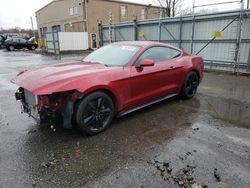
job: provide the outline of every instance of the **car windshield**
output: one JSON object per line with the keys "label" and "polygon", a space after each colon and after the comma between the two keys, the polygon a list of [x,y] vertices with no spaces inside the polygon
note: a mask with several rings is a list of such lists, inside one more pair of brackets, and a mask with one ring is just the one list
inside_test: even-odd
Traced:
{"label": "car windshield", "polygon": [[108,45],[101,48],[95,51],[82,60],[84,61],[103,64],[107,66],[124,66],[128,64],[129,62],[133,57],[139,50],[140,48],[139,46],[129,45],[125,45],[111,44],[113,45]]}
{"label": "car windshield", "polygon": [[35,40],[35,37],[32,37],[27,41],[32,42]]}
{"label": "car windshield", "polygon": [[4,41],[6,42],[12,41],[12,38],[9,38]]}

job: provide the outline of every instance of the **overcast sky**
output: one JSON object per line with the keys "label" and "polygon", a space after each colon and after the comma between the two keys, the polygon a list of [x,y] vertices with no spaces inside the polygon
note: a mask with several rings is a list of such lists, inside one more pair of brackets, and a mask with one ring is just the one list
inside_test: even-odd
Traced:
{"label": "overcast sky", "polygon": [[[35,29],[36,27],[35,12],[37,10],[48,3],[52,1],[53,0],[1,0],[0,13],[0,28],[11,28],[16,27],[27,28],[31,28],[31,23],[30,18],[32,15],[34,23],[34,25]],[[125,0],[128,1],[141,3],[148,4],[157,4],[157,0]],[[228,1],[230,0],[195,0],[198,4],[206,3],[219,2],[217,1],[223,2]],[[192,0],[182,0],[183,4],[185,7],[190,6],[192,6]],[[240,7],[234,4],[234,5],[225,6],[229,9],[239,8],[237,7]],[[222,9],[226,9],[224,5],[222,6],[217,7],[218,10]]]}

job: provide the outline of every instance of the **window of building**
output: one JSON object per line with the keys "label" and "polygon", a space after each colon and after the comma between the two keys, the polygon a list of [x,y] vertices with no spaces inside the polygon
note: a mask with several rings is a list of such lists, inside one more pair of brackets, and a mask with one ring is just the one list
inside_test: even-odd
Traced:
{"label": "window of building", "polygon": [[72,17],[73,13],[73,8],[71,8],[73,7],[69,8],[69,15],[71,15]]}
{"label": "window of building", "polygon": [[177,57],[180,56],[181,52],[177,50],[171,48],[165,47],[152,47],[145,51],[138,59],[135,64],[137,64],[144,59],[151,59],[155,61],[157,64],[157,62],[161,62],[169,60]]}
{"label": "window of building", "polygon": [[69,14],[70,16],[78,14],[78,11],[77,6],[73,6],[75,7],[70,7],[69,10]]}
{"label": "window of building", "polygon": [[48,33],[47,32],[47,27],[43,27],[42,29],[44,34]]}
{"label": "window of building", "polygon": [[73,10],[74,14],[78,14],[78,10],[76,5],[73,9],[74,11]]}
{"label": "window of building", "polygon": [[42,27],[44,28],[40,28],[40,33],[42,38],[45,38],[46,36],[47,31],[47,27]]}
{"label": "window of building", "polygon": [[60,32],[61,30],[61,29],[60,25],[56,25],[52,26],[52,31],[55,32]]}
{"label": "window of building", "polygon": [[141,9],[141,18],[142,20],[147,19],[147,10],[145,9]]}
{"label": "window of building", "polygon": [[127,6],[123,5],[120,7],[120,10],[121,18],[127,18],[128,16],[128,11]]}

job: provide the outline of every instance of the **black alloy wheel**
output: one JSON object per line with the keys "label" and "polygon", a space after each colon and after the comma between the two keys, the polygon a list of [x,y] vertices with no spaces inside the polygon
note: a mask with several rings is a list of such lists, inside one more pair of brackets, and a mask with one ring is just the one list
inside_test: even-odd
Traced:
{"label": "black alloy wheel", "polygon": [[181,91],[181,94],[182,98],[187,99],[191,98],[196,94],[197,88],[199,84],[199,80],[198,76],[196,72],[190,71],[187,75]]}
{"label": "black alloy wheel", "polygon": [[33,44],[30,48],[31,50],[35,50],[36,48]]}
{"label": "black alloy wheel", "polygon": [[88,135],[94,135],[103,131],[110,126],[111,123],[115,113],[115,110],[113,101],[106,93],[102,92],[95,92],[86,96],[80,103],[77,110],[76,116],[76,120],[77,126],[82,133],[86,133]]}

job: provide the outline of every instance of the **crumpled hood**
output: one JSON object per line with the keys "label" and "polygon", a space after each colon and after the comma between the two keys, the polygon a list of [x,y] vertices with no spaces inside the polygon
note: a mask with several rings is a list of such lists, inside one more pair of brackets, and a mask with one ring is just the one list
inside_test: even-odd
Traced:
{"label": "crumpled hood", "polygon": [[69,90],[76,89],[77,85],[79,85],[79,81],[83,79],[87,82],[92,77],[96,75],[96,73],[107,71],[114,69],[114,67],[107,67],[101,64],[96,64],[79,61],[75,62],[69,63],[63,63],[45,67],[35,69],[26,71],[19,73],[16,78],[11,81],[19,86],[24,88],[36,95],[41,95],[50,94],[56,92],[64,91]]}

